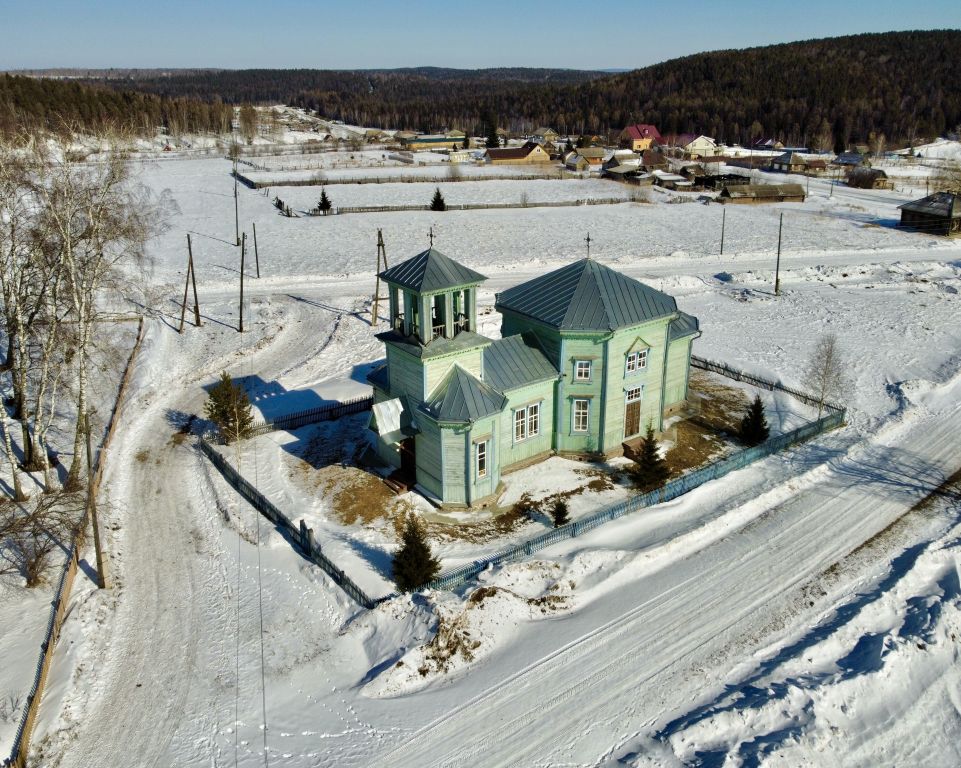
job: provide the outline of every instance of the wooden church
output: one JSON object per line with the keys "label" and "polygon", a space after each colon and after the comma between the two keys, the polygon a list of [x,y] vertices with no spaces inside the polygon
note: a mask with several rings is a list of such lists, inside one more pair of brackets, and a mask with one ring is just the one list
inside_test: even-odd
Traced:
{"label": "wooden church", "polygon": [[679,311],[674,298],[588,258],[576,262],[497,294],[495,308],[502,314],[501,339],[492,339],[477,333],[477,290],[486,277],[431,248],[379,274],[389,289],[390,329],[377,336],[386,346],[386,363],[368,374],[375,400],[370,423],[379,457],[397,470],[396,475],[436,503],[455,507],[485,504],[498,497],[501,475],[555,454],[598,457],[622,453],[622,443],[643,433],[649,424],[660,431],[664,417],[686,402],[692,341],[700,335],[697,318]]}

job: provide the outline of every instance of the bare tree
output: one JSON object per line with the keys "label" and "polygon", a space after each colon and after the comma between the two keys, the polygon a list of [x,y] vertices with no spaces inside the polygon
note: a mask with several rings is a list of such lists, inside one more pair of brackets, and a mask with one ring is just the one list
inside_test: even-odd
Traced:
{"label": "bare tree", "polygon": [[79,520],[84,506],[84,498],[82,494],[60,492],[40,495],[24,504],[5,503],[0,510],[0,571],[19,571],[24,578],[27,587],[34,587],[42,582],[52,554],[58,549],[66,547]]}
{"label": "bare tree", "polygon": [[932,180],[932,187],[934,191],[950,192],[956,195],[961,195],[961,163],[957,162],[950,162],[940,168],[939,172]]}
{"label": "bare tree", "polygon": [[822,415],[825,405],[833,403],[840,398],[846,388],[847,382],[843,358],[834,333],[822,335],[817,342],[804,372],[804,384],[818,402],[818,419]]}

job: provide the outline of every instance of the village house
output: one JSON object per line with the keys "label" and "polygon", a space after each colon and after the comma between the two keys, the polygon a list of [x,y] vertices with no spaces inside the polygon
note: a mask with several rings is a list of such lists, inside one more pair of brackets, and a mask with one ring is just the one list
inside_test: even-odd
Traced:
{"label": "village house", "polygon": [[409,132],[399,132],[394,136],[404,149],[412,151],[430,149],[457,149],[462,147],[464,139],[463,132],[455,131],[460,136],[445,134],[413,134]]}
{"label": "village house", "polygon": [[618,142],[622,148],[629,149],[635,152],[650,149],[652,145],[661,141],[661,136],[655,126],[647,124],[635,124],[624,128],[618,136]]}
{"label": "village house", "polygon": [[679,311],[673,298],[588,257],[497,294],[495,307],[501,314],[501,339],[492,339],[477,333],[477,292],[486,277],[431,248],[379,274],[389,291],[390,330],[376,336],[386,345],[386,363],[367,375],[375,395],[370,424],[378,457],[395,470],[390,481],[398,487],[415,488],[435,503],[463,508],[489,503],[499,496],[501,475],[553,455],[598,457],[622,454],[624,442],[639,437],[648,426],[661,431],[664,417],[684,408],[688,394],[691,344],[700,335],[698,319]]}
{"label": "village house", "polygon": [[583,172],[590,169],[590,164],[587,159],[582,156],[576,151],[571,151],[564,156],[564,165],[567,170],[578,172]]}
{"label": "village house", "polygon": [[961,195],[950,192],[937,192],[924,198],[901,205],[901,226],[932,234],[947,236],[961,236]]}
{"label": "village house", "polygon": [[533,133],[533,140],[540,144],[548,143],[548,142],[556,144],[559,138],[559,134],[551,128],[542,126],[537,128]]}
{"label": "village house", "polygon": [[672,134],[664,136],[656,144],[668,154],[694,160],[707,156],[714,156],[720,152],[714,139],[703,135],[691,134],[684,134],[676,135]]}
{"label": "village house", "polygon": [[807,169],[808,164],[804,157],[794,151],[790,151],[784,153],[777,157],[772,159],[770,165],[770,169],[774,171],[786,173],[804,173]]}
{"label": "village house", "polygon": [[786,184],[752,184],[736,183],[725,185],[717,198],[719,202],[727,204],[757,204],[783,202],[805,202],[805,190],[801,184],[792,183]]}
{"label": "village house", "polygon": [[487,149],[484,156],[485,160],[493,165],[526,164],[547,163],[551,162],[551,158],[547,151],[540,145],[532,141],[528,141],[522,147],[491,148]]}
{"label": "village house", "polygon": [[599,169],[602,167],[606,153],[605,149],[598,147],[590,147],[586,146],[576,150],[577,155],[584,159],[590,168],[595,169]]}
{"label": "village house", "polygon": [[895,185],[889,179],[884,170],[867,167],[858,167],[850,170],[847,176],[847,185],[855,188],[870,189],[893,190]]}

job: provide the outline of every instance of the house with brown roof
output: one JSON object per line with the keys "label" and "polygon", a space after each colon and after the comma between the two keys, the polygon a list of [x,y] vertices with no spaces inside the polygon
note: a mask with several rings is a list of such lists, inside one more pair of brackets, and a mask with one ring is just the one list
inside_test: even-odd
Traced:
{"label": "house with brown roof", "polygon": [[538,143],[545,143],[547,142],[556,143],[559,138],[559,133],[548,127],[543,126],[536,129],[533,134],[533,139]]}
{"label": "house with brown roof", "polygon": [[718,197],[719,202],[727,204],[756,204],[786,202],[805,202],[805,190],[801,184],[790,183],[788,184],[729,184],[725,185]]}
{"label": "house with brown roof", "polygon": [[650,148],[652,145],[661,141],[661,136],[657,129],[654,125],[646,124],[636,124],[625,127],[619,135],[618,140],[621,147],[635,151],[645,150]]}
{"label": "house with brown roof", "polygon": [[484,156],[485,160],[493,165],[524,164],[547,163],[551,162],[550,156],[542,146],[532,141],[528,141],[522,147],[493,148],[487,149]]}

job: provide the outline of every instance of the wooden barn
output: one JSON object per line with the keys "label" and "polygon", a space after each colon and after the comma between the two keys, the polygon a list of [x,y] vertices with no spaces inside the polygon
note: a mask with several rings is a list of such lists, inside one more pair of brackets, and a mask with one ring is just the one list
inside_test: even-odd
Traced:
{"label": "wooden barn", "polygon": [[927,233],[945,236],[961,236],[961,195],[950,192],[937,192],[924,198],[899,206],[901,211],[901,226]]}
{"label": "wooden barn", "polygon": [[551,162],[551,158],[548,152],[540,145],[532,141],[528,141],[522,147],[494,148],[488,149],[485,154],[485,159],[493,165],[524,164],[547,163]]}
{"label": "wooden barn", "polygon": [[788,184],[726,184],[717,198],[719,202],[727,204],[756,204],[786,202],[804,202],[805,194],[804,187],[800,184],[792,183]]}

